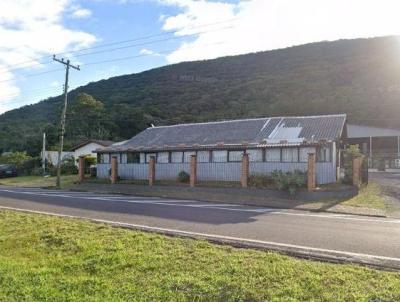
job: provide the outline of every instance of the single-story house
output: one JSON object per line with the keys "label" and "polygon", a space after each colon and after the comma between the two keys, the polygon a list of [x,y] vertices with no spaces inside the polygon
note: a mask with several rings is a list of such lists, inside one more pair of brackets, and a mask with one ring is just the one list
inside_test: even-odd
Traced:
{"label": "single-story house", "polygon": [[347,124],[347,135],[346,142],[347,144],[358,145],[362,153],[368,157],[369,161],[369,168],[377,168],[382,160],[385,162],[386,168],[400,168],[400,130],[395,129],[367,126]]}
{"label": "single-story house", "polygon": [[245,151],[249,156],[249,174],[269,174],[275,170],[289,171],[298,170],[307,171],[308,153],[315,153],[317,162],[316,167],[316,178],[318,184],[332,183],[337,181],[338,169],[340,165],[339,146],[345,132],[346,115],[342,114],[332,115],[285,117],[272,117],[199,123],[192,123],[167,126],[149,127],[129,140],[96,150],[98,154],[97,174],[100,179],[109,177],[110,162],[112,156],[118,156],[118,176],[123,179],[146,179],[148,175],[148,165],[150,157],[154,156],[156,160],[156,179],[175,179],[180,171],[189,171],[189,163],[191,155],[197,154],[197,180],[202,181],[239,181],[242,155]]}
{"label": "single-story house", "polygon": [[81,142],[71,148],[71,151],[73,151],[75,160],[76,160],[81,156],[90,156],[97,157],[97,153],[94,151],[97,149],[110,146],[111,145],[115,143],[113,141],[105,140],[100,140],[90,139]]}

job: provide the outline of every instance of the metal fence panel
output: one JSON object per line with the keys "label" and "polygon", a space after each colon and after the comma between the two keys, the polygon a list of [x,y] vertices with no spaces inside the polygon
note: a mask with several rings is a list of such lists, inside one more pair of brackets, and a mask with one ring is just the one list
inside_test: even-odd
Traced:
{"label": "metal fence panel", "polygon": [[179,172],[184,171],[189,174],[190,172],[190,164],[188,163],[169,163],[167,164],[157,163],[155,169],[156,173],[155,178],[157,180],[177,180]]}
{"label": "metal fence panel", "polygon": [[284,172],[292,172],[296,170],[299,170],[305,172],[307,171],[308,163],[296,162],[250,162],[249,165],[249,173],[250,175],[255,174],[266,175],[270,175],[273,171],[278,170],[280,170]]}
{"label": "metal fence panel", "polygon": [[197,179],[200,181],[240,181],[241,175],[241,162],[227,162],[225,163],[198,163],[197,168]]}
{"label": "metal fence panel", "polygon": [[143,180],[148,179],[148,173],[149,169],[148,164],[142,164],[139,163],[135,164],[119,164],[118,167],[118,175],[123,179],[138,179]]}
{"label": "metal fence panel", "polygon": [[336,181],[336,168],[334,168],[332,162],[317,162],[316,165],[316,180],[317,184],[324,184],[335,183]]}
{"label": "metal fence panel", "polygon": [[111,167],[111,165],[109,164],[97,164],[97,177],[101,179],[105,179],[109,178],[109,171]]}

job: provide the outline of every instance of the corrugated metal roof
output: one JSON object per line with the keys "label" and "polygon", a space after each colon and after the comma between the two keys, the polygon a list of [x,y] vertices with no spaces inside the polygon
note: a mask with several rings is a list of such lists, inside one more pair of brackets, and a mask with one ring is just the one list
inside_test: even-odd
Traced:
{"label": "corrugated metal roof", "polygon": [[393,137],[400,136],[400,130],[384,128],[374,127],[369,126],[351,125],[347,124],[347,137],[350,138],[356,138],[377,137]]}
{"label": "corrugated metal roof", "polygon": [[[187,149],[191,147],[196,148],[201,147],[237,145],[247,144],[256,145],[268,143],[268,140],[275,141],[276,139],[270,137],[276,130],[280,133],[278,143],[290,143],[291,140],[296,143],[300,141],[337,140],[340,138],[346,118],[344,114],[336,115],[307,116],[297,117],[282,117],[232,120],[215,122],[183,124],[168,126],[150,127],[119,146],[117,150],[140,150],[165,149]],[[103,149],[101,151],[112,151],[117,149],[114,145]],[[281,136],[286,133],[288,137]]]}

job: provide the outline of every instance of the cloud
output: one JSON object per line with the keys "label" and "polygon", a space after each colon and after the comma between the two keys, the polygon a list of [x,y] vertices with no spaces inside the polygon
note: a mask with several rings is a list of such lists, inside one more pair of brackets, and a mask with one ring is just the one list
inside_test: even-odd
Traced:
{"label": "cloud", "polygon": [[88,9],[78,7],[74,9],[71,15],[71,17],[76,18],[86,18],[91,16],[92,14],[92,12]]}
{"label": "cloud", "polygon": [[63,18],[69,11],[71,6],[75,0],[1,0],[0,23],[0,111],[4,110],[1,103],[10,98],[5,96],[13,93],[18,94],[19,92],[16,82],[18,78],[18,73],[12,69],[24,67],[29,67],[32,69],[43,68],[39,60],[32,59],[47,55],[63,52],[67,50],[91,46],[96,41],[96,37],[91,34],[82,31],[68,29],[63,23]]}
{"label": "cloud", "polygon": [[150,49],[142,48],[144,49],[141,49],[139,53],[142,55],[147,55],[160,56],[162,55],[152,50],[148,50]]}
{"label": "cloud", "polygon": [[[164,5],[177,7],[180,12],[161,19],[164,30],[176,30],[178,35],[188,34],[199,31],[208,31],[198,35],[196,39],[182,43],[179,48],[167,56],[167,60],[171,63],[183,61],[215,58],[220,56],[241,54],[251,52],[281,48],[318,41],[400,34],[400,20],[397,15],[400,8],[400,2],[396,0],[349,0],[306,0],[302,1],[284,0],[242,0],[235,3],[225,1],[203,0],[157,0]],[[226,20],[234,20],[229,22],[199,29],[194,29],[194,27]],[[225,28],[228,24],[233,24],[233,28]]]}

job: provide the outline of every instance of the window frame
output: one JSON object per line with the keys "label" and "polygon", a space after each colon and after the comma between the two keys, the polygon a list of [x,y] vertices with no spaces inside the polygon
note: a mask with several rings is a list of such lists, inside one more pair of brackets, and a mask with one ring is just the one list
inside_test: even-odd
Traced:
{"label": "window frame", "polygon": [[[299,148],[297,147],[282,147],[281,150],[281,162],[284,163],[298,163],[299,161]],[[293,154],[297,154],[297,160],[295,161],[291,160],[287,161],[289,160],[284,160],[284,155],[283,157],[284,149],[293,150],[294,150]]]}

